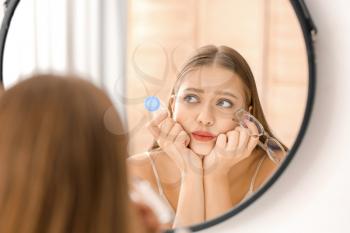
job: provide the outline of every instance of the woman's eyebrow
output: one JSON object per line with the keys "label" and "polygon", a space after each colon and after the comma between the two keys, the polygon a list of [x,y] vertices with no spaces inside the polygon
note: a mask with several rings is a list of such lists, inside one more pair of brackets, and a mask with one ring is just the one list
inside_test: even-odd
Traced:
{"label": "woman's eyebrow", "polygon": [[[231,92],[223,91],[215,91],[214,94],[221,95],[226,95],[236,99],[238,99],[238,97],[232,93]],[[183,91],[191,91],[199,93],[203,93],[206,92],[202,89],[194,88],[187,88]]]}
{"label": "woman's eyebrow", "polygon": [[230,96],[236,99],[238,99],[238,97],[230,92],[222,91],[215,91],[215,94],[224,95]]}

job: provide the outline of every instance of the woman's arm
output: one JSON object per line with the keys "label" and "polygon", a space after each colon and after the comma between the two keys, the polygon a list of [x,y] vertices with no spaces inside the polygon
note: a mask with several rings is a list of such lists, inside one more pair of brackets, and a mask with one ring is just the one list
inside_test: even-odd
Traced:
{"label": "woman's arm", "polygon": [[169,118],[167,112],[159,115],[149,123],[148,128],[149,130],[157,141],[161,149],[168,155],[180,172],[181,176],[181,182],[178,200],[177,209],[175,216],[173,227],[180,227],[202,222],[204,219],[204,197],[202,161],[200,157],[187,147],[191,138],[189,136],[184,130],[180,124]]}
{"label": "woman's arm", "polygon": [[229,181],[228,174],[210,173],[209,174],[205,174],[204,178],[205,208],[205,220],[208,220],[217,217],[222,214],[228,211],[233,205],[231,198]]}
{"label": "woman's arm", "polygon": [[204,221],[204,195],[203,178],[202,174],[199,174],[195,171],[191,171],[182,177],[180,191],[178,200],[177,209],[174,221],[173,227],[181,227],[190,225],[200,223]]}
{"label": "woman's arm", "polygon": [[[211,153],[205,157],[203,166],[204,168],[205,216],[205,220],[210,219],[218,216],[229,210],[233,205],[231,198],[229,178],[229,173],[232,167],[251,155],[258,142],[258,137],[251,137],[246,129],[237,126],[235,129],[225,134],[220,134],[217,139],[216,144]],[[258,130],[251,125],[248,125],[254,131]]]}

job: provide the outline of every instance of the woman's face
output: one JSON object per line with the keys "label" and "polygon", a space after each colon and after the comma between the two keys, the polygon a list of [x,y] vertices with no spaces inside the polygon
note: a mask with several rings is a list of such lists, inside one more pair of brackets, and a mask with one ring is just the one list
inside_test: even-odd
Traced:
{"label": "woman's face", "polygon": [[173,111],[173,119],[180,123],[189,135],[191,140],[189,146],[194,152],[200,155],[208,155],[213,148],[215,144],[217,136],[221,133],[225,133],[235,128],[239,124],[233,121],[235,111],[245,106],[245,100],[244,85],[238,76],[228,69],[217,66],[204,66],[189,72],[183,79],[180,85],[174,101],[172,105]]}

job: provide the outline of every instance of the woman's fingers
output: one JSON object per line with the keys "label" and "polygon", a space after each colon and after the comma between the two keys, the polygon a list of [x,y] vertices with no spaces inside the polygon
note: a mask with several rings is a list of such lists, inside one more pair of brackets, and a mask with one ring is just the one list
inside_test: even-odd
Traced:
{"label": "woman's fingers", "polygon": [[253,150],[258,143],[259,139],[259,132],[255,124],[249,121],[247,121],[245,122],[247,126],[251,136],[250,136],[247,144],[247,148],[250,150]]}
{"label": "woman's fingers", "polygon": [[183,145],[187,146],[189,142],[190,138],[188,134],[183,130],[176,136],[175,141],[175,143],[182,145]]}
{"label": "woman's fingers", "polygon": [[174,141],[175,139],[182,130],[183,132],[183,130],[180,124],[179,123],[175,123],[172,128],[168,134],[167,139],[170,141]]}
{"label": "woman's fingers", "polygon": [[254,124],[254,123],[249,122],[245,124],[251,128],[244,128],[240,126],[237,127],[233,130],[226,133],[228,139],[227,140],[226,152],[228,152],[231,154],[239,154],[246,155],[246,152],[248,152],[252,150],[251,148],[256,146],[258,138],[257,136],[251,136],[250,132],[253,132],[253,134],[257,134],[257,130]]}
{"label": "woman's fingers", "polygon": [[168,135],[170,131],[173,127],[175,123],[174,120],[168,117],[169,118],[167,118],[161,123],[160,128],[160,138],[163,139],[167,140]]}
{"label": "woman's fingers", "polygon": [[249,139],[249,141],[247,147],[251,152],[254,148],[255,148],[259,141],[259,137],[252,137],[252,135]]}
{"label": "woman's fingers", "polygon": [[216,141],[216,147],[220,149],[221,149],[221,150],[226,148],[227,141],[227,137],[226,134],[219,134]]}
{"label": "woman's fingers", "polygon": [[249,130],[250,135],[253,137],[258,137],[259,135],[259,131],[256,125],[252,122],[248,120],[244,120],[245,125],[246,125],[248,130]]}
{"label": "woman's fingers", "polygon": [[249,130],[242,127],[237,127],[237,131],[239,132],[239,136],[238,151],[243,152],[247,149],[247,145],[250,138],[249,131]]}
{"label": "woman's fingers", "polygon": [[226,150],[231,152],[235,152],[237,148],[239,140],[239,132],[235,130],[232,130],[227,133],[228,140],[226,148]]}
{"label": "woman's fingers", "polygon": [[168,113],[167,112],[163,112],[158,115],[152,120],[148,123],[147,128],[156,140],[157,139],[158,139],[160,135],[160,131],[159,126],[162,121],[168,117]]}

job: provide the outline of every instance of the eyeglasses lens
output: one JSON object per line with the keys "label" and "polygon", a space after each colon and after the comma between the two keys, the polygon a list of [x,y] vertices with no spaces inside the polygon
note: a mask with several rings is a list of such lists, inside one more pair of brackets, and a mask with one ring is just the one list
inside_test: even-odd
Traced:
{"label": "eyeglasses lens", "polygon": [[276,162],[280,162],[282,154],[284,154],[284,149],[281,144],[276,141],[275,139],[271,138],[269,138],[266,143],[267,149],[267,151],[271,158],[272,159]]}

